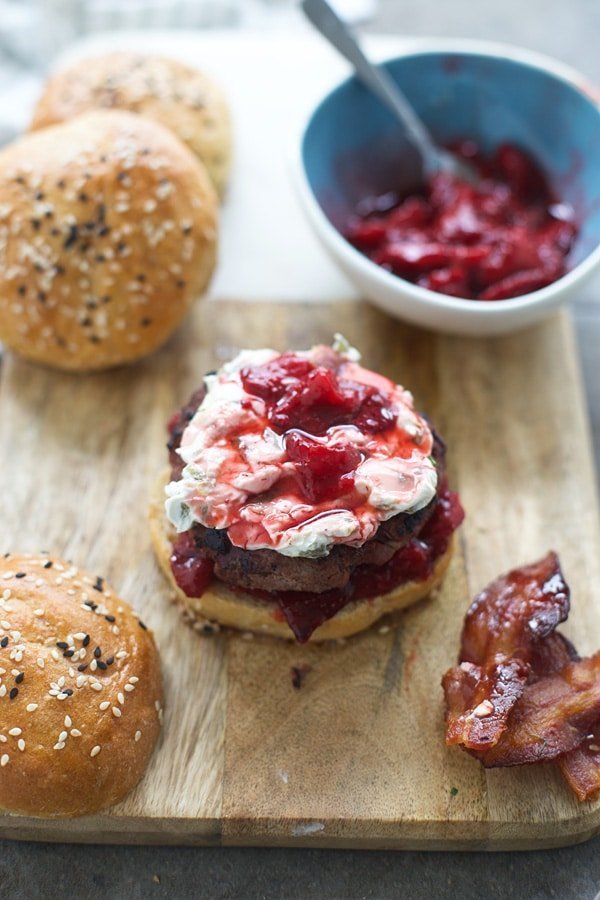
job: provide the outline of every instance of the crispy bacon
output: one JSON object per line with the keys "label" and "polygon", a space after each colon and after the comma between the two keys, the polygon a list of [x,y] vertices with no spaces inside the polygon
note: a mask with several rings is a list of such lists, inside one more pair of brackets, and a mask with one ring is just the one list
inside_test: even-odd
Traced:
{"label": "crispy bacon", "polygon": [[506,726],[507,719],[514,705],[523,692],[529,673],[529,667],[519,659],[512,659],[505,662],[501,661],[485,669],[468,662],[464,662],[448,671],[443,679],[447,707],[446,728],[446,741],[448,745],[461,744],[470,749],[483,749],[491,747],[498,741]]}
{"label": "crispy bacon", "polygon": [[573,644],[559,632],[555,632],[533,646],[530,660],[531,668],[531,679],[533,680],[560,672],[568,663],[579,660],[580,658]]}
{"label": "crispy bacon", "polygon": [[587,659],[580,659],[574,646],[554,628],[569,615],[569,591],[562,575],[556,554],[550,554],[530,566],[515,570],[491,583],[475,600],[468,611],[462,634],[460,664],[447,672],[443,679],[446,702],[446,743],[461,745],[487,767],[511,766],[556,759],[565,779],[580,800],[587,800],[600,790],[600,652]]}
{"label": "crispy bacon", "polygon": [[600,790],[600,720],[586,737],[579,747],[561,757],[558,761],[564,778],[577,796],[582,801],[589,799]]}
{"label": "crispy bacon", "polygon": [[578,747],[592,729],[600,720],[600,652],[589,658],[569,663],[560,672],[527,685],[521,697],[511,713],[508,727],[494,747],[478,755],[485,767],[510,766],[553,759]]}
{"label": "crispy bacon", "polygon": [[534,647],[541,639],[552,633],[558,624],[567,618],[569,610],[569,589],[565,582],[556,553],[550,551],[545,557],[531,565],[515,569],[493,581],[476,597],[467,613],[461,639],[461,660],[484,666],[500,654],[505,657],[517,657],[528,663]]}
{"label": "crispy bacon", "polygon": [[[461,639],[460,666],[449,671],[443,679],[447,708],[446,744],[463,744],[467,749],[482,750],[495,746],[506,728],[509,715],[523,692],[530,673],[530,663],[542,639],[551,634],[558,623],[567,617],[569,609],[569,591],[562,575],[557,555],[552,551],[536,563],[510,572],[492,582],[475,599],[467,613]],[[556,651],[557,656],[563,648],[557,644]],[[546,665],[546,660],[540,660],[539,665]]]}

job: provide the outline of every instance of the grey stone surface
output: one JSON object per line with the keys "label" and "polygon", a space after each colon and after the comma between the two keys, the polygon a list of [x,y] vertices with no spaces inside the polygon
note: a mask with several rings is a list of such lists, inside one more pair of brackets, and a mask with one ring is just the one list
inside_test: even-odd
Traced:
{"label": "grey stone surface", "polygon": [[[410,898],[415,900],[454,897],[466,900],[509,898],[516,900],[593,900],[600,889],[600,838],[574,848],[526,853],[481,854],[240,849],[207,849],[99,847],[0,842],[0,898],[8,900],[52,900],[59,897],[90,898],[241,898]],[[600,30],[600,0],[505,0],[496,3],[491,0],[381,0],[377,19],[369,28],[374,31],[471,37],[512,42],[557,56],[581,69],[593,81],[600,84],[600,58],[597,47]],[[600,462],[600,314],[592,296],[575,308],[585,377],[596,440],[596,457]]]}

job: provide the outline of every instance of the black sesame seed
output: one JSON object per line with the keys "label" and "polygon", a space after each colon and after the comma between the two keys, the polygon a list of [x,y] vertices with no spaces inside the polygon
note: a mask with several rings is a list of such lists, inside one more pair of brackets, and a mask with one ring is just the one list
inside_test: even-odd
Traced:
{"label": "black sesame seed", "polygon": [[88,606],[89,607],[93,607],[94,605],[93,601],[92,601],[88,599],[84,601],[84,605]]}
{"label": "black sesame seed", "polygon": [[7,635],[0,640],[0,647],[4,648],[8,645],[9,641],[9,639]]}
{"label": "black sesame seed", "polygon": [[59,264],[58,264],[54,266],[54,271],[56,275],[62,275],[66,272],[63,266]]}
{"label": "black sesame seed", "polygon": [[56,646],[63,651],[68,649],[69,648],[69,644],[64,641],[60,641],[56,643]]}
{"label": "black sesame seed", "polygon": [[15,578],[20,579],[25,577],[26,573],[24,572],[18,572],[15,574]]}
{"label": "black sesame seed", "polygon": [[100,660],[98,660],[97,665],[99,669],[103,670],[103,671],[107,669],[107,665],[104,661]]}
{"label": "black sesame seed", "polygon": [[66,658],[70,658],[74,655],[75,651],[73,648],[69,648],[69,649],[64,651],[62,656]]}
{"label": "black sesame seed", "polygon": [[51,228],[50,233],[51,235],[55,237],[61,234],[61,232],[59,228],[55,226]]}
{"label": "black sesame seed", "polygon": [[114,660],[114,656],[109,656],[106,660],[106,665],[109,666],[113,664]]}
{"label": "black sesame seed", "polygon": [[143,273],[141,273],[136,276],[136,280],[143,283],[144,282],[146,281],[146,275]]}
{"label": "black sesame seed", "polygon": [[38,219],[36,219],[35,218],[31,220],[31,224],[33,228],[33,229],[37,231],[41,226],[41,221]]}
{"label": "black sesame seed", "polygon": [[108,622],[113,623],[117,620],[116,619],[114,615],[107,614],[106,616],[105,614],[105,620]]}
{"label": "black sesame seed", "polygon": [[119,241],[119,242],[116,247],[116,249],[117,253],[121,254],[126,250],[127,246],[127,244],[123,241]]}
{"label": "black sesame seed", "polygon": [[181,279],[178,279],[176,283],[177,288],[181,288],[179,289],[185,288],[186,284],[185,280]]}
{"label": "black sesame seed", "polygon": [[147,630],[147,626],[145,624],[142,620],[138,620],[138,623],[140,627],[144,630]]}
{"label": "black sesame seed", "polygon": [[101,342],[101,338],[96,335],[92,335],[88,338],[91,343],[92,343],[96,344]]}
{"label": "black sesame seed", "polygon": [[45,292],[41,291],[40,290],[37,294],[37,298],[39,302],[44,303],[46,302],[47,296]]}
{"label": "black sesame seed", "polygon": [[73,689],[67,688],[63,688],[62,693],[68,696],[72,696],[73,692]]}
{"label": "black sesame seed", "polygon": [[127,173],[123,171],[122,171],[117,174],[117,179],[119,182],[123,182],[127,177]]}
{"label": "black sesame seed", "polygon": [[17,687],[13,687],[10,692],[9,695],[10,700],[11,700],[15,699],[19,692],[19,690]]}
{"label": "black sesame seed", "polygon": [[94,648],[94,657],[97,659],[101,657],[102,653],[101,649],[99,646],[96,646],[95,650]]}
{"label": "black sesame seed", "polygon": [[35,195],[35,200],[39,201],[43,201],[45,196],[43,192],[42,191],[38,191]]}
{"label": "black sesame seed", "polygon": [[89,200],[89,195],[84,192],[81,192],[78,196],[78,200],[83,203],[87,203]]}
{"label": "black sesame seed", "polygon": [[151,325],[152,321],[152,319],[148,317],[143,317],[145,318],[141,319],[140,323],[142,327],[147,327]]}
{"label": "black sesame seed", "polygon": [[16,684],[20,684],[23,682],[24,678],[24,672],[19,672],[19,673],[15,678],[15,682]]}
{"label": "black sesame seed", "polygon": [[82,664],[78,665],[77,669],[79,672],[83,672],[87,669],[88,665],[86,664]]}
{"label": "black sesame seed", "polygon": [[78,238],[78,227],[75,223],[69,226],[69,232],[63,244],[64,249],[68,249],[73,246],[76,242]]}
{"label": "black sesame seed", "polygon": [[90,641],[90,635],[88,634],[87,633],[83,639],[82,644],[83,647],[87,647],[89,645]]}
{"label": "black sesame seed", "polygon": [[66,183],[64,179],[61,179],[57,181],[57,186],[60,190],[64,190],[66,186]]}
{"label": "black sesame seed", "polygon": [[109,226],[105,225],[102,226],[102,227],[98,229],[98,235],[102,237],[107,235],[110,231],[111,230]]}
{"label": "black sesame seed", "polygon": [[20,296],[24,296],[26,293],[27,288],[23,285],[19,285],[18,289],[17,287],[17,292]]}
{"label": "black sesame seed", "polygon": [[101,593],[104,589],[104,581],[103,577],[99,576],[97,576],[93,588]]}
{"label": "black sesame seed", "polygon": [[45,562],[43,567],[44,569],[48,569],[52,567],[53,563],[51,560],[49,560]]}
{"label": "black sesame seed", "polygon": [[84,327],[89,327],[93,324],[93,320],[90,317],[86,316],[85,318],[81,320],[81,325]]}

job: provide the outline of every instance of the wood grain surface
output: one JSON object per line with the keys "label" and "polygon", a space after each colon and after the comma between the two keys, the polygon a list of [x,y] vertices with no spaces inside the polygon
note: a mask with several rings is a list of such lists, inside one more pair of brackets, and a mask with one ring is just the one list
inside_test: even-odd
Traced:
{"label": "wood grain surface", "polygon": [[[584,653],[597,648],[600,622],[598,602],[600,530],[589,434],[570,319],[563,313],[517,336],[483,341],[436,336],[404,326],[363,304],[246,304],[205,302],[162,352],[138,366],[100,375],[78,377],[54,373],[6,356],[0,374],[0,550],[47,550],[106,576],[154,629],[162,656],[167,700],[164,734],[144,781],[126,801],[102,815],[73,821],[43,821],[0,816],[0,836],[29,839],[135,843],[252,844],[457,849],[521,849],[574,843],[600,831],[600,802],[578,804],[552,766],[486,772],[472,757],[444,747],[441,674],[455,660],[463,614],[472,595],[499,572],[556,548],[572,588],[573,612],[564,630]],[[343,330],[362,350],[366,364],[407,385],[448,441],[450,473],[468,513],[443,591],[403,614],[395,624],[337,645],[306,647],[237,635],[199,636],[183,624],[151,553],[146,518],[148,495],[165,459],[165,420],[198,383],[203,373],[245,346],[304,347],[320,340],[329,341],[334,330]],[[310,666],[300,690],[292,686],[291,666]]]}

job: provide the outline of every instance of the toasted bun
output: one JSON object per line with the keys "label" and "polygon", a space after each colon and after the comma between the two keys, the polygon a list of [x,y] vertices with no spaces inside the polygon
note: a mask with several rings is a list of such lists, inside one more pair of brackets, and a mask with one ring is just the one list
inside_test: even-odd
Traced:
{"label": "toasted bun", "polygon": [[59,72],[49,79],[35,109],[31,129],[37,129],[68,120],[84,112],[99,108],[121,109],[144,115],[171,129],[205,165],[213,183],[220,195],[224,193],[231,162],[231,130],[228,106],[219,88],[200,71],[173,60],[155,56],[125,52],[119,52],[83,60]]}
{"label": "toasted bun", "polygon": [[[215,580],[200,598],[189,598],[176,584],[170,566],[171,547],[175,533],[164,512],[164,489],[169,477],[168,470],[159,481],[152,497],[149,514],[152,539],[156,555],[178,602],[182,605],[187,618],[201,631],[204,625],[208,631],[213,624],[288,639],[294,638],[289,626],[273,617],[273,607],[249,595],[234,592],[223,583]],[[367,629],[382,617],[415,603],[429,594],[441,581],[448,567],[452,553],[452,542],[448,549],[436,563],[433,573],[427,580],[408,582],[387,593],[368,600],[351,602],[314,631],[309,640],[315,642],[345,638]]]}
{"label": "toasted bun", "polygon": [[63,369],[80,370],[99,369],[141,358],[162,344],[179,323],[194,300],[204,291],[214,268],[216,251],[217,198],[203,167],[172,133],[154,122],[123,112],[98,111],[26,136],[0,152],[0,339],[24,357]]}
{"label": "toasted bun", "polygon": [[150,631],[142,625],[132,609],[95,578],[62,561],[43,555],[8,555],[0,560],[0,811],[42,817],[75,816],[92,813],[122,799],[138,782],[144,773],[160,731],[163,698],[158,654]]}

